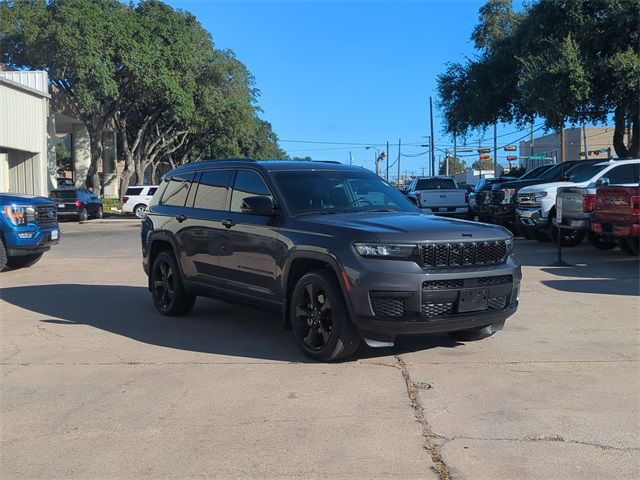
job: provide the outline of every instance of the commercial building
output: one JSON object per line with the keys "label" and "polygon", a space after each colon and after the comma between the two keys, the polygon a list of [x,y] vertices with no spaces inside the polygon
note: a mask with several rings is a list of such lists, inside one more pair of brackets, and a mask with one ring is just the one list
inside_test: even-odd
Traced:
{"label": "commercial building", "polygon": [[613,146],[613,139],[614,127],[589,127],[585,128],[568,128],[564,130],[564,155],[562,155],[561,139],[559,133],[550,134],[519,143],[519,150],[522,166],[531,169],[549,163],[558,162],[562,160],[595,159],[601,158],[605,160],[610,157],[615,158],[615,154]]}
{"label": "commercial building", "polygon": [[[91,157],[88,132],[81,120],[75,116],[64,95],[51,88],[46,71],[5,71],[0,64],[0,192],[5,192],[46,196],[57,185],[58,169],[56,158],[56,143],[59,138],[66,138],[72,155],[72,166],[68,173],[77,187],[84,186]],[[116,134],[114,130],[107,128],[103,134],[104,153],[99,171],[104,183],[103,196],[118,196]]]}

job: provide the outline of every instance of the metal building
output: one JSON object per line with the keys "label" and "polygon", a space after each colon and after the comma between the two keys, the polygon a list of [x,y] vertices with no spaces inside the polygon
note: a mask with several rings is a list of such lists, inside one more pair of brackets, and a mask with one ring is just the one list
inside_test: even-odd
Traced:
{"label": "metal building", "polygon": [[49,85],[47,73],[43,71],[22,71],[14,72],[0,71],[0,191],[7,192],[47,196],[55,179],[55,133],[49,107]]}

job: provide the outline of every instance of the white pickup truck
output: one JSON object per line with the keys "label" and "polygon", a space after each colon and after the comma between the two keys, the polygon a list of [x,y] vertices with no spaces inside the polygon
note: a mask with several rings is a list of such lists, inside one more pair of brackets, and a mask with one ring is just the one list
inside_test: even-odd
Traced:
{"label": "white pickup truck", "polygon": [[453,216],[467,217],[469,212],[468,195],[467,190],[459,188],[453,178],[442,176],[437,176],[433,177],[417,177],[412,180],[407,189],[407,196],[425,213]]}

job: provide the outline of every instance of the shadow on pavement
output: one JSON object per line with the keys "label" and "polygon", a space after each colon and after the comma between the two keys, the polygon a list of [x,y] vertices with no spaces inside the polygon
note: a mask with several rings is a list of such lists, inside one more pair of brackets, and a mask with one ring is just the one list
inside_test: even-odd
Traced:
{"label": "shadow on pavement", "polygon": [[[282,329],[281,316],[278,312],[254,309],[199,297],[191,314],[184,317],[165,317],[156,312],[147,288],[142,287],[105,285],[57,284],[6,288],[1,291],[2,300],[18,307],[52,317],[44,322],[71,325],[87,325],[148,344],[189,351],[250,358],[296,362],[312,362],[300,352],[290,331]],[[377,349],[361,348],[354,358],[374,357],[438,347],[451,348],[459,344],[445,335],[412,338],[409,342],[401,342],[395,349]]]}

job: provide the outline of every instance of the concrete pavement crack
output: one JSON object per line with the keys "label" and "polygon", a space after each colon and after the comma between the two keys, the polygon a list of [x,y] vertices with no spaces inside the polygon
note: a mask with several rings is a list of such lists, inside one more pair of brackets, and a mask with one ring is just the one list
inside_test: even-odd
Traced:
{"label": "concrete pavement crack", "polygon": [[593,447],[604,450],[622,451],[627,452],[636,451],[640,451],[640,448],[634,447],[616,447],[593,442],[588,442],[570,439],[566,439],[558,435],[551,435],[547,436],[524,437],[514,438],[500,438],[482,437],[460,436],[451,437],[446,438],[444,443],[448,443],[455,440],[466,440],[489,441],[529,442],[554,442],[567,443]]}
{"label": "concrete pavement crack", "polygon": [[411,404],[414,411],[415,420],[420,424],[425,442],[425,448],[429,453],[434,466],[433,467],[440,480],[450,480],[449,468],[445,463],[441,455],[440,445],[436,440],[442,438],[433,432],[425,416],[424,410],[418,392],[420,386],[412,380],[408,370],[406,364],[400,355],[395,355],[398,366],[401,370]]}

